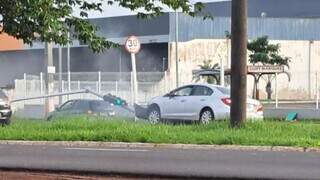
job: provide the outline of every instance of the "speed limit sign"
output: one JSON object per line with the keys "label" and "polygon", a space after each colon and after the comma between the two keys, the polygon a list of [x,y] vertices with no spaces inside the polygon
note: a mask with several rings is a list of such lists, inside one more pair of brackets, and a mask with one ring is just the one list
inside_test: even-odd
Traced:
{"label": "speed limit sign", "polygon": [[[137,104],[138,90],[137,69],[136,71],[136,59],[135,54],[139,52],[141,47],[141,45],[137,37],[135,36],[129,36],[125,43],[125,48],[131,55],[132,66],[133,80],[133,89],[134,93],[133,100],[134,104]],[[135,116],[135,120],[137,119]]]}
{"label": "speed limit sign", "polygon": [[126,39],[125,47],[128,52],[131,53],[135,54],[138,53],[141,47],[140,43],[137,37],[135,36],[129,36],[127,40]]}

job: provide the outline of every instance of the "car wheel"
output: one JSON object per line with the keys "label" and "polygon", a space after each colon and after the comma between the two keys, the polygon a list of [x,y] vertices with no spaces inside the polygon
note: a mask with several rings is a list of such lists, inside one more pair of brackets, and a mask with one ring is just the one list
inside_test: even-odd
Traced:
{"label": "car wheel", "polygon": [[5,120],[1,120],[1,125],[3,126],[10,125],[11,121],[10,119],[3,119]]}
{"label": "car wheel", "polygon": [[202,110],[200,114],[200,123],[203,124],[209,124],[211,120],[212,121],[214,119],[214,115],[213,111],[209,108],[206,108]]}
{"label": "car wheel", "polygon": [[53,116],[51,115],[49,115],[46,120],[49,121],[51,121],[53,118]]}
{"label": "car wheel", "polygon": [[148,119],[151,124],[156,124],[160,122],[161,118],[160,109],[156,106],[154,106],[150,108],[148,115]]}

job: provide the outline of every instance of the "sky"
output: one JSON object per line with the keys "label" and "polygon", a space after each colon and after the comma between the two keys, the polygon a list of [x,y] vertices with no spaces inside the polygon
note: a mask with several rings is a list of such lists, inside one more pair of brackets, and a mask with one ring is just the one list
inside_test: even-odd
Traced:
{"label": "sky", "polygon": [[[132,15],[136,14],[136,12],[133,12],[125,8],[119,7],[118,5],[114,5],[110,6],[106,5],[103,12],[102,13],[98,12],[90,12],[89,14],[89,18],[109,17],[119,16]],[[225,1],[227,0],[191,0],[191,2],[212,2]],[[163,7],[167,11],[171,11],[169,10],[171,9]],[[76,14],[80,13],[76,10],[75,13]],[[94,1],[96,0],[91,0]]]}

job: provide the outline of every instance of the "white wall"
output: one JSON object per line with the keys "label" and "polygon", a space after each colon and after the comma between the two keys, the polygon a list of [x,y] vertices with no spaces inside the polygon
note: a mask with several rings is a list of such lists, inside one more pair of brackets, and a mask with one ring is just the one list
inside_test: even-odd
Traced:
{"label": "white wall", "polygon": [[[269,41],[273,44],[279,43],[281,47],[281,54],[285,56],[291,57],[290,69],[288,71],[292,74],[290,83],[286,75],[279,75],[278,79],[279,99],[295,99],[299,100],[314,99],[316,94],[316,72],[319,72],[318,82],[320,82],[320,41],[316,41],[311,44],[311,54],[310,69],[309,66],[309,41]],[[203,60],[212,60],[212,64],[219,63],[221,57],[223,60],[226,67],[230,61],[230,45],[230,40],[229,43],[229,56],[228,54],[227,41],[224,39],[214,39],[212,40],[195,40],[183,43],[179,43],[179,70],[182,76],[180,76],[181,82],[191,82],[192,70],[199,69],[198,65],[202,64]],[[171,83],[175,84],[175,44],[171,43],[169,46],[169,69],[168,78]],[[259,89],[262,90],[260,94],[263,99],[266,95],[265,90],[266,81],[261,78],[259,85]],[[251,96],[253,87],[253,78],[248,75],[248,94]],[[272,86],[274,89],[275,85],[273,80]],[[310,84],[310,90],[311,94],[309,94],[309,82]]]}

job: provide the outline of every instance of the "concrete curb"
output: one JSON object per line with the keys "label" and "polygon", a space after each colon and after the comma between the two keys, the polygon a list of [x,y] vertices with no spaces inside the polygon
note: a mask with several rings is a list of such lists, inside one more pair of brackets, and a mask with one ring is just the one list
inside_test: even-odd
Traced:
{"label": "concrete curb", "polygon": [[[277,103],[282,104],[306,104],[304,103],[315,104],[316,102],[316,100],[312,101],[313,100],[300,100],[302,101],[296,100],[292,101],[288,100],[279,100],[279,102]],[[276,102],[274,101],[269,102],[267,101],[262,101],[263,104],[276,104]]]}
{"label": "concrete curb", "polygon": [[78,147],[113,148],[137,148],[160,149],[185,149],[185,150],[189,149],[210,150],[227,150],[250,151],[263,151],[284,152],[315,152],[320,153],[320,148],[314,148],[296,147],[274,146],[253,146],[231,145],[207,145],[185,144],[166,144],[144,143],[136,143],[114,142],[98,142],[76,141],[0,141],[0,145],[23,145],[46,146],[57,146],[74,147]]}

